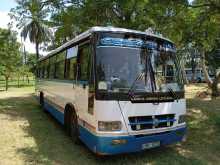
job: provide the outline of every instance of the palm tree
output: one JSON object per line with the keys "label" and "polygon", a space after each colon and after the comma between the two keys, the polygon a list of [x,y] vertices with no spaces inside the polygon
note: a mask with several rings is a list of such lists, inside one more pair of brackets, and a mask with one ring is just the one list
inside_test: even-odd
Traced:
{"label": "palm tree", "polygon": [[42,0],[16,0],[17,4],[18,4],[15,8],[11,9],[11,13],[10,14],[12,19],[13,17],[17,23],[17,27],[21,29],[21,37],[23,37],[25,41],[28,37],[31,42],[35,43],[36,53],[36,58],[39,59],[39,46],[41,43],[49,41],[52,35],[50,34],[52,34],[50,30],[47,25],[48,21],[45,19],[48,18],[48,8],[45,7],[45,5]]}
{"label": "palm tree", "polygon": [[21,36],[26,40],[27,36],[29,38],[30,42],[35,43],[36,54],[36,58],[39,59],[39,45],[43,42],[48,41],[48,40],[50,37],[51,33],[47,26],[40,21],[34,19],[29,22],[29,23],[24,26],[21,32]]}

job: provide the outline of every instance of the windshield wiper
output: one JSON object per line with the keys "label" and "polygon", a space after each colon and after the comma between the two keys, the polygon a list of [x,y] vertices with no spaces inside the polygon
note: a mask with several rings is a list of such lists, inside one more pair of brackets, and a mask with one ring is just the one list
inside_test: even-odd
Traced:
{"label": "windshield wiper", "polygon": [[129,98],[133,98],[133,89],[137,81],[143,78],[144,74],[143,72],[139,74],[133,82],[131,86],[128,91],[128,94]]}
{"label": "windshield wiper", "polygon": [[[144,76],[145,80],[145,85],[147,85],[147,77],[149,76],[150,82],[150,85],[153,93],[155,92],[156,86],[154,73],[151,61],[151,57],[150,54],[148,55],[145,49],[144,52],[143,52],[145,56],[146,60],[145,58],[145,72],[140,73],[136,78],[132,84],[128,92],[128,95],[130,99],[134,97],[133,93],[133,89],[137,81],[143,78]],[[148,76],[148,72],[149,74]]]}
{"label": "windshield wiper", "polygon": [[148,56],[146,51],[145,49],[144,53],[146,57],[145,66],[145,85],[147,82],[147,76],[148,76],[150,83],[151,89],[153,93],[155,92],[156,88],[155,76],[154,73],[155,75],[154,70],[152,64],[151,58],[151,54],[148,54]]}
{"label": "windshield wiper", "polygon": [[167,90],[168,88],[169,93],[173,99],[178,101],[179,99],[179,98],[175,93],[172,88],[168,87]]}

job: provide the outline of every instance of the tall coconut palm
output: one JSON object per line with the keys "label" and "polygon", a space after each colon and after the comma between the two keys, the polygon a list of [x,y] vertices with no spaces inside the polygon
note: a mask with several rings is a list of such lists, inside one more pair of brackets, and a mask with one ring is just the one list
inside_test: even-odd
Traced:
{"label": "tall coconut palm", "polygon": [[51,35],[51,33],[48,27],[40,21],[34,19],[29,22],[29,23],[24,26],[21,32],[21,36],[26,40],[27,36],[29,38],[30,42],[35,43],[36,54],[36,58],[39,59],[39,45],[43,42],[48,41]]}
{"label": "tall coconut palm", "polygon": [[25,41],[28,37],[32,43],[35,43],[36,51],[36,57],[38,60],[39,56],[39,46],[41,43],[49,41],[52,35],[50,34],[52,34],[50,30],[47,25],[47,21],[46,18],[48,18],[48,8],[46,8],[42,0],[16,0],[17,4],[18,4],[15,8],[11,9],[11,17],[14,18],[17,23],[17,27],[21,29],[21,35],[24,39]]}

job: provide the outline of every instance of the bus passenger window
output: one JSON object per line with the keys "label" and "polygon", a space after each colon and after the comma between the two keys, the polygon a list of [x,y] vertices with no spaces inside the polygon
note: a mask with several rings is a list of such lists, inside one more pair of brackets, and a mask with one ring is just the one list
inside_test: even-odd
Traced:
{"label": "bus passenger window", "polygon": [[56,56],[53,56],[49,58],[50,68],[49,74],[49,78],[52,79],[54,78],[55,70],[55,66]]}
{"label": "bus passenger window", "polygon": [[79,80],[84,80],[88,81],[88,72],[89,56],[90,52],[89,49],[89,45],[85,45],[87,46],[83,46],[79,51],[79,59],[78,63],[80,64],[79,74],[78,72],[79,76]]}
{"label": "bus passenger window", "polygon": [[76,67],[77,61],[76,57],[71,58],[66,60],[65,79],[74,80],[75,80],[76,71]]}
{"label": "bus passenger window", "polygon": [[66,57],[65,51],[62,52],[56,55],[57,56],[56,60],[55,69],[55,78],[62,79],[64,79],[64,73],[65,59],[65,55]]}
{"label": "bus passenger window", "polygon": [[46,59],[44,63],[44,67],[45,69],[44,74],[44,78],[49,78],[49,59]]}
{"label": "bus passenger window", "polygon": [[76,71],[77,59],[78,45],[76,45],[68,49],[67,50],[66,60],[65,65],[65,79],[71,80],[75,80],[76,78]]}

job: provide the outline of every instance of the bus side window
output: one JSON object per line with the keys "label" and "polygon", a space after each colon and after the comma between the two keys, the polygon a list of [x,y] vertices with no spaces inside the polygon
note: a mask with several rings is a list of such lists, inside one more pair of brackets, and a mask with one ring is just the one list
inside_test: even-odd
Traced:
{"label": "bus side window", "polygon": [[76,73],[77,57],[78,47],[77,45],[68,49],[67,50],[67,54],[65,64],[65,79],[71,80],[75,80],[76,78]]}
{"label": "bus side window", "polygon": [[75,57],[73,57],[69,59],[66,59],[66,67],[65,71],[66,69],[65,74],[65,79],[71,80],[75,80],[76,70],[77,58]]}
{"label": "bus side window", "polygon": [[40,77],[41,73],[41,69],[42,68],[38,67],[37,72],[37,77],[40,78],[42,77]]}
{"label": "bus side window", "polygon": [[45,73],[44,78],[49,78],[49,59],[46,59],[45,62],[45,72],[44,75]]}
{"label": "bus side window", "polygon": [[65,63],[66,51],[63,51],[56,55],[55,72],[55,78],[60,79],[64,79],[64,69]]}
{"label": "bus side window", "polygon": [[43,79],[44,77],[44,61],[41,61],[40,64],[40,78]]}
{"label": "bus side window", "polygon": [[52,79],[54,78],[55,68],[55,64],[56,56],[53,56],[49,58],[50,69],[49,72],[49,78]]}
{"label": "bus side window", "polygon": [[89,57],[90,55],[89,44],[84,45],[82,48],[79,49],[79,57],[78,55],[79,59],[78,57],[79,70],[78,72],[79,78],[77,79],[81,80],[88,81],[88,71]]}

